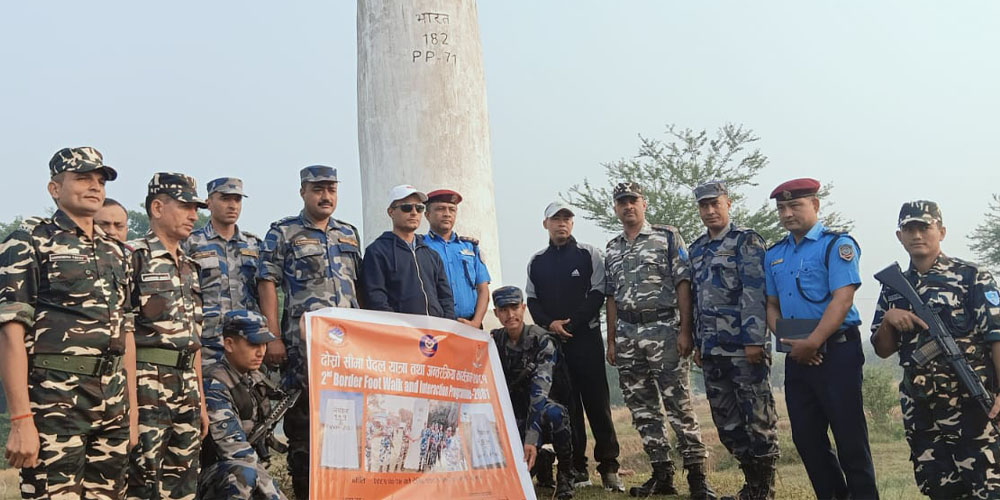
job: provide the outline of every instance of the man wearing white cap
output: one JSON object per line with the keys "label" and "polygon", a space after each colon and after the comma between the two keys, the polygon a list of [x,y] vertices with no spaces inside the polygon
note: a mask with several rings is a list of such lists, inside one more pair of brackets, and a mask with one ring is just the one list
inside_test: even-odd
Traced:
{"label": "man wearing white cap", "polygon": [[425,315],[455,319],[453,296],[442,261],[437,252],[424,244],[423,239],[416,236],[416,231],[420,224],[427,196],[410,185],[400,185],[390,189],[387,213],[392,221],[393,229],[385,232],[368,246],[363,259],[361,285],[363,304],[366,309]]}
{"label": "man wearing white cap", "polygon": [[557,201],[545,207],[543,224],[549,235],[549,245],[533,255],[528,264],[527,304],[535,323],[548,329],[563,342],[563,347],[573,386],[569,408],[573,438],[575,485],[582,486],[591,484],[587,468],[587,436],[584,420],[585,412],[595,439],[594,455],[605,489],[623,493],[624,488],[617,474],[619,447],[610,410],[610,397],[604,362],[605,355],[598,313],[605,302],[604,289],[605,272],[603,252],[588,244],[579,242],[572,236],[574,213],[567,204]]}

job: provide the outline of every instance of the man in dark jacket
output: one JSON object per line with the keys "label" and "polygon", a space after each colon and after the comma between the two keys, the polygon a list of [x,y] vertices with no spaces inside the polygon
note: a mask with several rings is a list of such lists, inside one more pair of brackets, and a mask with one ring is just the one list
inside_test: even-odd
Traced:
{"label": "man in dark jacket", "polygon": [[549,245],[532,256],[528,266],[527,305],[536,324],[545,327],[561,340],[571,376],[573,393],[569,407],[573,433],[575,484],[582,487],[591,484],[587,470],[587,436],[583,418],[585,412],[595,440],[594,454],[604,487],[610,491],[623,492],[624,488],[617,474],[619,447],[610,410],[609,390],[605,370],[603,345],[599,321],[599,310],[605,301],[603,291],[605,271],[602,252],[590,245],[577,242],[572,235],[574,213],[565,203],[553,202],[546,207],[543,224],[549,234]]}
{"label": "man in dark jacket", "polygon": [[385,232],[368,246],[363,259],[361,284],[363,304],[366,309],[425,315],[455,319],[453,296],[442,261],[437,252],[424,244],[423,239],[415,236],[428,197],[409,184],[393,187],[389,194],[390,203],[386,212],[392,220],[393,230]]}

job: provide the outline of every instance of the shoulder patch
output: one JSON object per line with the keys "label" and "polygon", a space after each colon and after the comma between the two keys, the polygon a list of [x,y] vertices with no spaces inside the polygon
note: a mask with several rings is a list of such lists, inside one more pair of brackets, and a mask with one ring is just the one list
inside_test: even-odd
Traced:
{"label": "shoulder patch", "polygon": [[241,231],[241,234],[245,237],[251,239],[258,240],[258,242],[261,238],[254,234],[246,231]]}
{"label": "shoulder patch", "polygon": [[459,241],[471,243],[474,247],[479,245],[479,240],[475,238],[467,236],[459,236]]}
{"label": "shoulder patch", "polygon": [[1000,293],[996,290],[989,290],[984,292],[984,296],[987,302],[994,306],[1000,306]]}
{"label": "shoulder patch", "polygon": [[854,249],[852,245],[845,243],[838,246],[838,256],[843,260],[847,261],[851,261],[854,257]]}
{"label": "shoulder patch", "polygon": [[293,221],[298,218],[297,214],[292,216],[288,216],[283,218],[276,221],[271,224],[271,227],[275,227],[283,225],[289,222]]}

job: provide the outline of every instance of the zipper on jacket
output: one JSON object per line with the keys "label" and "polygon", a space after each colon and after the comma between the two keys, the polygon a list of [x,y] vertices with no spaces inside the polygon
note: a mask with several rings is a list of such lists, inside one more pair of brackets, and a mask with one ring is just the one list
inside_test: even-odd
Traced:
{"label": "zipper on jacket", "polygon": [[425,299],[425,314],[430,317],[429,310],[429,299],[426,292],[422,278],[419,264],[415,254],[415,248],[410,248],[411,253],[417,270],[418,280],[421,286],[420,287],[422,292]]}

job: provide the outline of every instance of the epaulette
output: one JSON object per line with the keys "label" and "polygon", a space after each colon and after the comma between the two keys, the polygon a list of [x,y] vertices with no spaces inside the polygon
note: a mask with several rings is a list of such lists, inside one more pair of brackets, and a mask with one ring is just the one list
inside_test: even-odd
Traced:
{"label": "epaulette", "polygon": [[360,239],[360,233],[357,228],[357,227],[345,221],[339,219],[333,218],[333,220],[339,224],[347,226],[352,230],[357,238]]}
{"label": "epaulette", "polygon": [[299,217],[298,215],[291,215],[293,216],[288,216],[283,218],[276,221],[271,224],[271,227],[276,227],[287,223],[293,221]]}
{"label": "epaulette", "polygon": [[131,248],[133,252],[137,252],[143,250],[150,250],[146,239],[144,238],[138,238],[138,239],[127,241],[126,245]]}
{"label": "epaulette", "polygon": [[767,251],[769,251],[774,248],[781,244],[787,240],[787,237],[782,237],[767,247]]}
{"label": "epaulette", "polygon": [[677,232],[677,229],[673,226],[661,224],[651,224],[651,227],[655,230],[666,232]]}
{"label": "epaulette", "polygon": [[244,237],[257,240],[260,242],[261,238],[254,234],[246,231],[240,231]]}
{"label": "epaulette", "polygon": [[961,265],[967,266],[977,271],[983,266],[976,262],[970,261],[963,259],[949,256],[945,256],[950,260]]}
{"label": "epaulette", "polygon": [[52,224],[54,219],[43,217],[38,216],[35,216],[22,220],[17,230],[22,230],[30,234],[34,231],[35,227],[45,224]]}
{"label": "epaulette", "polygon": [[479,240],[475,238],[467,236],[459,236],[458,239],[459,241],[471,243],[476,248],[479,244]]}

